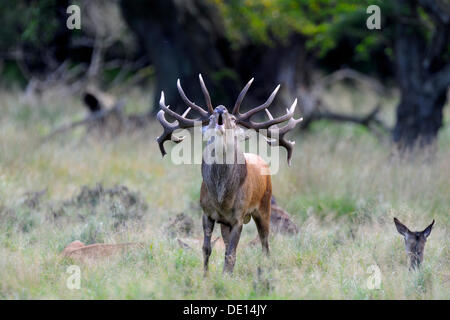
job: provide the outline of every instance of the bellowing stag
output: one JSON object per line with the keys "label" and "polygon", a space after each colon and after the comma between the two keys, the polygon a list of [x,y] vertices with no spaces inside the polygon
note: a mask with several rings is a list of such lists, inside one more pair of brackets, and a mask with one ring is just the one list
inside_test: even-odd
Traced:
{"label": "bellowing stag", "polygon": [[[174,136],[173,131],[179,128],[184,129],[189,128],[201,123],[205,131],[214,133],[206,145],[219,142],[223,146],[224,158],[232,152],[231,161],[212,161],[203,154],[201,171],[203,179],[201,188],[200,203],[203,210],[202,220],[204,235],[203,250],[205,275],[208,270],[208,263],[211,252],[211,238],[215,223],[221,224],[221,232],[226,247],[225,254],[224,272],[233,272],[236,258],[236,250],[244,224],[249,222],[251,218],[255,221],[264,254],[269,254],[269,245],[268,241],[270,222],[272,188],[268,165],[259,155],[248,153],[244,153],[240,150],[237,141],[243,131],[241,126],[263,134],[270,146],[281,146],[287,149],[288,165],[291,161],[294,141],[285,140],[285,134],[294,128],[302,119],[293,119],[294,112],[297,102],[297,98],[284,115],[274,118],[267,109],[274,99],[280,87],[279,84],[265,103],[244,113],[240,113],[240,106],[253,80],[249,81],[239,95],[231,114],[223,104],[213,108],[210,96],[201,75],[199,75],[200,85],[206,101],[207,111],[187,98],[178,79],[177,85],[180,96],[189,108],[181,115],[171,110],[165,103],[164,91],[161,93],[160,108],[157,117],[164,129],[163,134],[157,139],[162,155],[166,154],[163,144],[167,139],[179,144],[184,138]],[[264,122],[253,122],[250,117],[263,110],[267,112],[269,120]],[[201,115],[199,119],[190,119],[186,116],[193,109]],[[165,117],[166,113],[174,118],[175,122],[169,122]],[[280,128],[275,125],[287,121],[286,125]],[[219,150],[213,149],[213,153],[219,154]]]}

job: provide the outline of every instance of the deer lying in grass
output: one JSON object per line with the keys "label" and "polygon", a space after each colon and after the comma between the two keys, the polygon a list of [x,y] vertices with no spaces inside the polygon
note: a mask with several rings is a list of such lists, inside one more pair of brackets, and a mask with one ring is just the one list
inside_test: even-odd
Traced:
{"label": "deer lying in grass", "polygon": [[113,244],[97,243],[89,245],[85,245],[82,241],[77,240],[70,243],[61,253],[63,257],[71,258],[77,261],[83,262],[96,261],[101,260],[99,259],[110,257],[118,254],[123,253],[130,249],[135,248],[142,248],[145,246],[141,243],[129,243]]}
{"label": "deer lying in grass", "polygon": [[419,267],[423,260],[424,247],[427,239],[431,232],[435,221],[433,220],[431,224],[426,228],[422,231],[411,231],[402,223],[396,218],[394,218],[394,222],[399,233],[404,236],[405,242],[405,246],[407,254],[409,258],[409,265],[412,270]]}
{"label": "deer lying in grass", "polygon": [[[293,119],[297,99],[292,105],[285,115],[275,118],[271,114],[267,109],[274,99],[280,86],[276,88],[265,103],[243,114],[238,110],[253,80],[249,81],[239,95],[231,114],[223,104],[213,108],[209,94],[201,75],[199,75],[200,84],[205,98],[208,112],[187,98],[178,80],[177,85],[180,96],[189,107],[183,115],[178,114],[170,109],[165,103],[164,92],[161,93],[160,105],[161,109],[156,116],[164,129],[163,134],[157,139],[162,155],[166,154],[163,144],[166,140],[171,140],[178,144],[183,139],[172,135],[173,131],[179,128],[190,128],[200,121],[205,131],[213,132],[207,143],[208,147],[213,141],[216,147],[218,142],[223,146],[222,153],[224,160],[231,154],[231,162],[206,161],[204,152],[201,169],[203,180],[201,188],[200,203],[204,213],[202,219],[204,235],[203,248],[205,275],[208,269],[208,263],[211,252],[211,238],[216,221],[221,225],[221,232],[226,247],[225,254],[224,272],[233,272],[236,258],[236,250],[240,237],[243,225],[249,222],[252,217],[255,222],[264,253],[269,254],[269,246],[268,241],[270,222],[272,188],[270,174],[262,174],[263,171],[269,172],[268,164],[256,154],[243,153],[238,146],[237,141],[241,134],[241,126],[264,134],[269,145],[282,146],[287,150],[289,165],[291,160],[294,142],[285,140],[285,134],[294,128],[302,119]],[[264,109],[270,120],[259,123],[250,120],[252,116]],[[200,119],[188,119],[187,115],[192,108],[200,114]],[[165,112],[177,120],[171,123],[165,119]],[[287,121],[286,125],[280,128],[274,125]],[[213,153],[219,151],[214,148]]]}

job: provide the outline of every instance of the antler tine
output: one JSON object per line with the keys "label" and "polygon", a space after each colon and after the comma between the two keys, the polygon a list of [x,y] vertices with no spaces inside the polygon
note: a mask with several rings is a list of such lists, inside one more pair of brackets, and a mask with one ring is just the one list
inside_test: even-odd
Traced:
{"label": "antler tine", "polygon": [[[280,146],[284,147],[287,151],[287,157],[288,165],[291,166],[291,159],[293,151],[293,146],[295,145],[295,141],[287,140],[286,141],[285,134],[292,130],[296,125],[304,119],[302,118],[298,119],[294,119],[293,117],[297,103],[297,99],[295,99],[293,103],[289,109],[286,109],[287,113],[285,115],[275,118],[272,115],[269,110],[265,109],[266,113],[270,120],[262,123],[254,123],[253,121],[249,121],[242,124],[248,128],[254,129],[258,132],[263,129],[267,129],[265,138],[267,142],[270,146]],[[289,120],[285,126],[281,127],[269,128],[272,126],[283,122]]]}
{"label": "antler tine", "polygon": [[294,102],[291,107],[292,108],[286,109],[287,113],[282,116],[275,118],[272,115],[267,109],[265,109],[266,113],[268,116],[270,120],[265,122],[259,123],[254,122],[250,120],[249,123],[249,127],[254,129],[257,130],[263,129],[267,129],[273,125],[281,123],[286,121],[292,118],[294,114],[295,108],[297,103],[297,99],[296,98]]}
{"label": "antler tine", "polygon": [[263,110],[268,108],[273,101],[277,93],[280,88],[280,84],[279,84],[272,93],[269,97],[266,102],[259,106],[250,110],[243,114],[241,114],[237,113],[236,116],[239,122],[249,121],[250,117],[259,112]]}
{"label": "antler tine", "polygon": [[160,135],[157,139],[158,144],[163,157],[165,156],[167,152],[165,151],[164,146],[164,142],[168,140],[172,140],[176,143],[183,141],[184,137],[179,137],[172,135],[173,131],[177,129],[179,126],[178,127],[178,122],[176,119],[173,123],[168,122],[165,118],[164,112],[165,111],[161,110],[157,113],[157,118],[163,127],[164,130],[162,135]]}
{"label": "antler tine", "polygon": [[[185,118],[192,108],[190,106],[181,116],[168,108],[171,106],[166,106],[164,93],[162,90],[159,104],[161,108],[156,117],[163,127],[164,130],[162,135],[157,138],[158,144],[163,157],[165,156],[166,152],[163,145],[165,141],[170,140],[174,141],[176,143],[183,141],[184,137],[178,137],[173,135],[173,133],[176,129],[183,128],[187,128],[194,127],[197,123],[202,122],[202,123],[208,121],[207,119],[189,119]],[[173,123],[169,122],[165,117],[165,111],[170,115],[176,119]]]}
{"label": "antler tine", "polygon": [[185,118],[190,111],[191,109],[191,107],[187,107],[189,108],[187,109],[186,110],[182,115],[183,118]]}
{"label": "antler tine", "polygon": [[267,129],[272,126],[286,121],[293,117],[295,109],[297,103],[297,99],[296,98],[294,102],[289,109],[286,109],[286,114],[276,118],[274,118],[268,109],[264,109],[269,118],[269,121],[262,122],[260,123],[249,120],[248,120],[244,122],[238,122],[242,125],[247,128],[256,130]]}
{"label": "antler tine", "polygon": [[199,74],[199,77],[201,88],[205,98],[209,113],[212,114],[213,112],[213,108],[210,96],[208,91],[204,82],[201,74]]}
{"label": "antler tine", "polygon": [[235,105],[232,112],[233,115],[239,115],[239,112],[240,106],[247,92],[251,85],[254,80],[254,78],[252,78],[246,85],[242,90],[237,99],[235,103]]}
{"label": "antler tine", "polygon": [[179,127],[182,128],[187,128],[195,126],[198,122],[203,120],[199,119],[188,119],[181,115],[169,109],[170,106],[165,106],[165,100],[164,93],[162,90],[160,101],[160,108],[179,121]]}
{"label": "antler tine", "polygon": [[[267,129],[265,138],[268,144],[276,146],[277,145],[286,148],[288,165],[290,166],[293,149],[294,141],[286,140],[284,136],[288,132],[294,128],[296,124],[303,120],[302,118],[298,119],[293,118],[295,109],[297,104],[297,100],[296,98],[289,109],[286,109],[286,114],[276,118],[274,118],[267,108],[268,108],[275,98],[276,95],[280,88],[280,85],[277,86],[265,103],[242,114],[239,113],[239,108],[242,101],[253,80],[252,78],[241,92],[236,102],[233,112],[237,120],[237,123],[249,129],[253,129],[259,132],[260,130]],[[257,123],[250,120],[251,117],[264,109],[270,120],[261,123]],[[287,121],[289,122],[282,128],[269,128],[275,125]]]}
{"label": "antler tine", "polygon": [[206,118],[209,117],[209,113],[206,111],[201,107],[197,105],[193,102],[188,99],[183,90],[181,86],[180,79],[177,80],[177,85],[178,91],[183,101],[190,107],[200,113],[200,114],[202,118]]}
{"label": "antler tine", "polygon": [[266,142],[271,146],[280,146],[284,147],[287,151],[287,157],[288,165],[291,166],[291,161],[293,150],[293,146],[295,145],[295,141],[291,140],[286,140],[285,134],[290,131],[299,123],[304,119],[302,118],[296,119],[290,118],[287,124],[280,128],[269,129],[267,132],[267,137]]}
{"label": "antler tine", "polygon": [[265,111],[270,120],[273,120],[274,119],[272,115],[269,111],[270,110],[265,109]]}

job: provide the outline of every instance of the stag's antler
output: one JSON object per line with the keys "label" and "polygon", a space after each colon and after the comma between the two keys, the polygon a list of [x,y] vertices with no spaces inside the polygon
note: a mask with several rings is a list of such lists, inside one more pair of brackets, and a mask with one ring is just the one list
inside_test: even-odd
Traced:
{"label": "stag's antler", "polygon": [[[281,146],[286,148],[288,165],[290,165],[294,145],[296,141],[286,140],[285,138],[285,134],[294,128],[297,123],[301,122],[304,118],[296,119],[293,118],[295,109],[297,104],[297,98],[288,110],[286,108],[286,114],[280,117],[274,118],[267,108],[271,105],[281,85],[277,86],[264,104],[254,108],[243,114],[239,113],[240,106],[244,98],[254,79],[252,78],[242,90],[237,99],[233,111],[233,115],[237,118],[237,123],[247,128],[256,130],[258,133],[262,130],[268,130],[263,133],[267,136],[266,141],[271,146]],[[263,110],[265,110],[270,120],[261,123],[253,122],[250,118],[255,114]],[[286,125],[280,128],[277,127],[273,128],[269,128],[275,125],[287,121],[289,122]]]}
{"label": "stag's antler", "polygon": [[[188,109],[181,115],[169,109],[170,106],[166,106],[165,101],[164,93],[162,90],[159,104],[161,109],[157,114],[157,118],[163,127],[164,130],[162,135],[157,138],[157,140],[162,156],[167,155],[163,145],[165,141],[170,140],[176,143],[180,143],[184,138],[184,136],[180,137],[174,136],[173,133],[176,129],[184,129],[193,127],[198,124],[206,124],[209,120],[209,116],[212,114],[213,110],[210,97],[201,75],[199,74],[200,85],[201,85],[208,109],[208,112],[188,99],[181,86],[179,78],[177,81],[177,87],[182,100],[188,105]],[[194,119],[185,118],[192,108],[200,114],[200,118]],[[169,122],[165,117],[166,112],[177,120],[173,122]]]}
{"label": "stag's antler", "polygon": [[[277,86],[265,103],[242,114],[239,112],[240,106],[244,98],[254,79],[252,78],[242,90],[237,99],[232,113],[236,117],[237,123],[249,129],[253,129],[259,132],[265,130],[262,133],[266,135],[268,144],[272,146],[281,146],[287,149],[287,159],[289,166],[291,161],[293,146],[296,142],[285,139],[285,134],[294,128],[296,124],[304,119],[294,119],[293,116],[297,102],[297,98],[290,108],[286,109],[287,113],[275,119],[267,109],[271,105],[281,85]],[[164,92],[161,93],[160,105],[161,109],[157,114],[157,118],[165,130],[162,135],[157,138],[162,155],[164,156],[166,152],[163,145],[166,140],[171,140],[177,143],[183,141],[184,137],[177,137],[172,134],[175,130],[181,128],[183,129],[193,127],[197,124],[204,124],[209,121],[209,117],[213,112],[213,108],[210,96],[202,77],[199,73],[199,79],[202,91],[204,95],[208,111],[197,105],[188,98],[185,94],[178,78],[177,87],[180,95],[183,101],[188,105],[188,109],[181,115],[171,110],[165,104]],[[269,121],[259,123],[251,120],[251,117],[264,109],[269,117]],[[194,119],[185,118],[192,108],[200,114],[200,118]],[[177,120],[172,123],[166,120],[165,115],[166,112]],[[289,121],[286,125],[280,128],[279,127],[271,128],[273,126],[286,121]]]}
{"label": "stag's antler", "polygon": [[[272,129],[270,127],[267,132],[268,139],[266,140],[270,146],[283,146],[287,151],[287,157],[288,165],[291,166],[291,160],[293,149],[294,144],[295,146],[295,141],[291,140],[285,140],[285,134],[294,128],[296,124],[301,122],[304,118],[294,119],[293,117],[293,113],[295,109],[297,102],[296,98],[293,104],[288,112],[285,116],[290,113],[291,115],[287,124],[281,128],[277,127]],[[275,120],[274,119],[270,112],[266,109],[266,113],[271,121]],[[277,138],[272,138],[275,136]],[[266,122],[269,123],[270,121]]]}

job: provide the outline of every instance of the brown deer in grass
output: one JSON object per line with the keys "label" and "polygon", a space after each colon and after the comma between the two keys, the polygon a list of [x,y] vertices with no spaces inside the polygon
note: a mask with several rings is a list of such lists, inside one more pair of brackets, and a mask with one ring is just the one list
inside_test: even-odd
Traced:
{"label": "brown deer in grass", "polygon": [[409,258],[409,265],[412,270],[419,267],[423,260],[424,247],[428,237],[430,234],[435,221],[433,220],[431,224],[426,228],[422,231],[411,231],[402,223],[396,218],[394,218],[394,222],[399,233],[404,236],[405,242],[405,246],[407,254]]}
{"label": "brown deer in grass", "polygon": [[[223,145],[222,154],[224,158],[231,154],[231,162],[211,161],[203,154],[201,171],[203,179],[201,189],[200,202],[203,212],[202,222],[204,234],[203,249],[205,275],[208,269],[208,263],[211,252],[211,237],[216,222],[221,224],[221,231],[225,246],[225,255],[224,272],[232,272],[234,268],[237,247],[243,226],[252,218],[255,222],[264,253],[269,254],[269,245],[268,241],[270,222],[272,188],[268,165],[261,157],[255,154],[243,153],[238,146],[237,140],[242,137],[242,130],[241,126],[263,134],[268,144],[272,146],[286,147],[289,165],[291,160],[294,142],[285,139],[285,134],[294,128],[302,119],[293,119],[297,99],[283,116],[274,118],[267,109],[274,99],[280,86],[278,85],[265,103],[244,113],[240,113],[240,106],[253,80],[252,78],[242,90],[238,97],[231,114],[223,104],[213,108],[209,94],[201,75],[199,75],[200,85],[205,98],[208,112],[187,98],[178,80],[177,85],[179,93],[183,101],[188,105],[188,109],[181,115],[171,110],[165,103],[164,92],[161,93],[160,108],[157,117],[164,129],[163,134],[157,139],[162,155],[166,154],[163,144],[167,139],[179,144],[184,138],[171,135],[178,128],[189,128],[200,122],[205,130],[213,133],[207,142],[207,146],[220,142],[213,146]],[[270,120],[263,122],[255,122],[250,120],[252,116],[264,109]],[[192,109],[200,113],[200,118],[190,119],[186,116]],[[166,113],[175,118],[174,122],[167,121],[165,117]],[[215,146],[211,154],[220,153]],[[282,128],[275,125],[288,121]]]}

